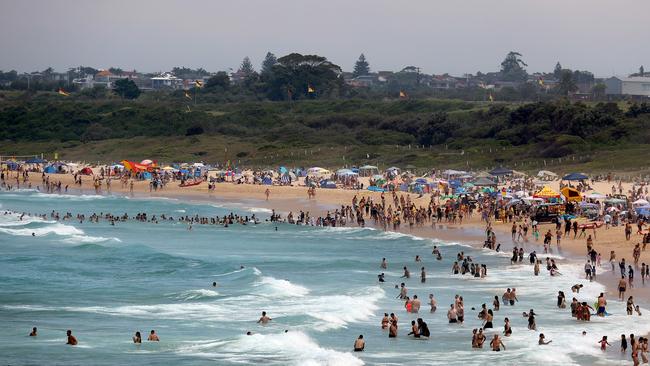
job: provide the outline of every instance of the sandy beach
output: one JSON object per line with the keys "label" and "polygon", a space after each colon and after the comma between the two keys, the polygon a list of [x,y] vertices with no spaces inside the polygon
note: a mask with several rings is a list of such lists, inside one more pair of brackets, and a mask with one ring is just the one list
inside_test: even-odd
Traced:
{"label": "sandy beach", "polygon": [[[328,211],[332,212],[343,205],[349,205],[355,195],[359,198],[370,197],[379,201],[381,193],[364,190],[340,189],[318,189],[315,198],[309,199],[307,195],[307,188],[303,186],[273,186],[246,184],[218,183],[215,191],[209,191],[206,183],[190,187],[179,187],[178,182],[172,182],[163,189],[151,192],[148,181],[135,181],[132,194],[128,187],[122,187],[119,181],[112,181],[110,193],[114,194],[133,195],[139,197],[166,197],[225,204],[244,205],[274,210],[285,215],[291,211],[295,214],[301,210],[307,212],[312,216],[324,216]],[[613,274],[608,262],[610,251],[615,250],[617,261],[625,257],[627,263],[633,263],[632,252],[635,244],[641,242],[641,235],[637,235],[635,226],[631,240],[625,240],[624,227],[620,226],[607,229],[604,226],[595,230],[594,249],[602,255],[602,265],[596,280],[607,286],[609,298],[617,298],[618,268]],[[434,227],[429,226],[409,228],[405,225],[399,231],[404,233],[426,238],[433,238],[453,242],[465,242],[481,248],[484,240],[485,224],[480,221],[479,214],[465,219],[462,224],[441,224]],[[586,239],[570,236],[562,239],[560,249],[555,244],[555,238],[551,247],[553,251],[572,258],[586,258]],[[86,194],[96,194],[92,184],[92,177],[84,175],[82,186],[75,185],[72,174],[55,174],[50,176],[51,181],[61,181],[63,187],[68,185],[71,192]],[[650,284],[643,285],[639,275],[634,288],[628,290],[628,295],[632,295],[639,303],[650,305]],[[494,222],[493,227],[497,235],[497,242],[508,246],[513,243],[510,236],[511,223]],[[431,196],[399,192],[398,194],[410,195],[412,201],[418,206],[427,206]],[[535,241],[530,235],[528,242],[523,243],[526,252],[533,250],[542,253],[542,240]],[[592,184],[593,191],[604,193],[611,191],[612,183],[602,181]],[[650,252],[642,251],[639,263],[650,263]],[[550,229],[554,232],[554,224],[540,224],[540,234]],[[559,181],[552,181],[547,185],[559,192]],[[34,186],[40,184],[40,179],[35,176],[31,179]],[[632,184],[623,182],[623,191],[627,192]],[[108,194],[104,184],[99,194]],[[270,191],[269,199],[264,198],[267,187]],[[586,234],[594,234],[591,228]],[[586,222],[583,217],[579,222]],[[522,243],[514,243],[519,247]]]}

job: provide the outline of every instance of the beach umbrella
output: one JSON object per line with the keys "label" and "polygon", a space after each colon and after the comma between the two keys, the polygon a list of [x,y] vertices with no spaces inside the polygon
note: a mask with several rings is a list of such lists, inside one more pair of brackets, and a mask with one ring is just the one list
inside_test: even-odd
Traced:
{"label": "beach umbrella", "polygon": [[140,164],[145,165],[149,165],[153,164],[153,161],[149,159],[144,159],[146,160],[142,160]]}
{"label": "beach umbrella", "polygon": [[568,187],[564,187],[561,191],[562,195],[566,198],[567,202],[578,202],[582,200],[582,197],[579,191],[575,189]]}
{"label": "beach umbrella", "polygon": [[581,173],[571,173],[567,175],[566,175],[562,178],[563,180],[578,181],[585,180],[589,178],[585,175]]}
{"label": "beach umbrella", "polygon": [[422,178],[417,178],[415,181],[415,183],[422,184],[428,184],[428,181],[426,179]]}
{"label": "beach umbrella", "polygon": [[353,170],[348,169],[340,169],[336,171],[336,175],[347,175],[354,172],[351,171]]}
{"label": "beach umbrella", "polygon": [[467,182],[463,184],[462,187],[467,188],[471,188],[476,186],[474,184],[470,182]]}
{"label": "beach umbrella", "polygon": [[643,199],[639,199],[635,201],[634,200],[633,205],[643,206],[648,205],[650,204],[647,200]]}

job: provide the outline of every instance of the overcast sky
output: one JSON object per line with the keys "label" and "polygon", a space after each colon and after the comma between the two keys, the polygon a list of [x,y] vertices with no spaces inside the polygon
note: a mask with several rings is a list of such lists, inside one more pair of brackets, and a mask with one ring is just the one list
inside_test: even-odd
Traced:
{"label": "overcast sky", "polygon": [[449,73],[457,75],[498,70],[500,62],[509,50],[519,51],[529,66],[528,71],[551,71],[558,60],[567,68],[592,70],[598,77],[636,72],[641,64],[650,71],[650,0],[319,0],[0,0],[0,70],[35,71],[51,66],[60,72],[79,65],[107,68],[111,66],[150,72],[168,70],[175,66],[202,67],[210,71],[237,69],[243,56],[249,56],[257,68],[268,50],[279,56],[292,52],[324,55],[345,70],[351,70],[360,53],[364,52],[373,71],[398,70],[408,65],[420,66],[425,73]]}

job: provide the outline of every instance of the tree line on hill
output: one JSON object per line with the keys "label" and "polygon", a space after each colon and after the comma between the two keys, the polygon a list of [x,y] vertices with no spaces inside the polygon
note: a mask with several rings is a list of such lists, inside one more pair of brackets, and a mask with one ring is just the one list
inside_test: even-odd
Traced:
{"label": "tree line on hill", "polygon": [[[199,79],[207,81],[193,98],[199,102],[276,101],[287,101],[321,99],[398,99],[445,98],[466,100],[533,101],[544,101],[568,96],[578,91],[596,100],[605,100],[605,86],[597,81],[591,72],[563,68],[558,61],[552,72],[529,74],[521,54],[513,51],[506,55],[498,72],[478,73],[454,78],[447,74],[439,75],[422,74],[419,67],[408,66],[397,72],[379,72],[373,71],[365,55],[361,54],[350,73],[343,72],[342,68],[322,56],[293,53],[278,58],[271,52],[267,53],[258,71],[246,56],[236,72],[230,74],[224,71],[211,73],[201,68],[174,67],[170,72],[180,79]],[[0,72],[0,88],[15,90],[36,90],[56,91],[62,88],[77,95],[97,99],[116,97],[136,100],[140,95],[136,82],[128,79],[115,84],[113,90],[109,91],[99,87],[81,90],[70,80],[97,75],[101,70],[79,65],[61,76],[49,68],[41,72],[21,75],[14,71]],[[186,96],[183,90],[168,90],[166,94],[171,97],[181,99]],[[108,69],[111,74],[121,75],[125,70],[113,67]],[[152,78],[156,74],[141,74]],[[645,75],[642,66],[639,75]],[[367,76],[366,80],[354,80]],[[158,98],[166,97],[161,93]]]}

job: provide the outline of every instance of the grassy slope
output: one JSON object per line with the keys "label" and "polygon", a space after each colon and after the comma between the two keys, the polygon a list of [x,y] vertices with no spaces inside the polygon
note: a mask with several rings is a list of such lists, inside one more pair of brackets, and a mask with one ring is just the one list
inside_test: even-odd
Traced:
{"label": "grassy slope", "polygon": [[[291,128],[291,121],[333,115],[365,117],[369,111],[388,116],[416,115],[426,111],[429,102],[440,110],[447,110],[451,120],[456,115],[460,117],[470,111],[486,110],[490,104],[483,102],[469,103],[445,100],[409,104],[390,102],[298,102],[290,106],[285,103],[260,103],[249,106],[245,104],[198,104],[193,113],[202,113],[210,118],[217,118],[234,114],[245,124],[246,115],[250,110],[274,113],[289,123],[274,132],[272,126],[260,127],[256,135],[243,136],[235,134],[212,133],[194,136],[171,136],[120,138],[88,142],[70,141],[15,142],[3,141],[0,147],[0,155],[17,155],[42,154],[51,159],[56,151],[61,159],[94,162],[109,162],[123,159],[138,160],[149,158],[163,162],[188,161],[223,162],[231,160],[246,166],[273,167],[278,165],[299,166],[318,165],[328,167],[370,164],[386,167],[394,165],[402,167],[415,166],[421,171],[432,168],[487,169],[500,165],[506,165],[518,170],[533,172],[542,169],[564,172],[569,171],[604,172],[613,171],[650,172],[649,145],[631,144],[597,148],[589,147],[580,152],[561,159],[521,158],[535,155],[535,146],[505,146],[494,140],[469,141],[462,144],[455,140],[455,145],[464,146],[463,149],[447,149],[447,144],[424,149],[413,144],[409,147],[383,144],[377,145],[360,144],[353,136],[354,130],[339,124],[318,131],[315,135],[307,136],[300,130]],[[17,94],[8,97],[18,98]]]}

